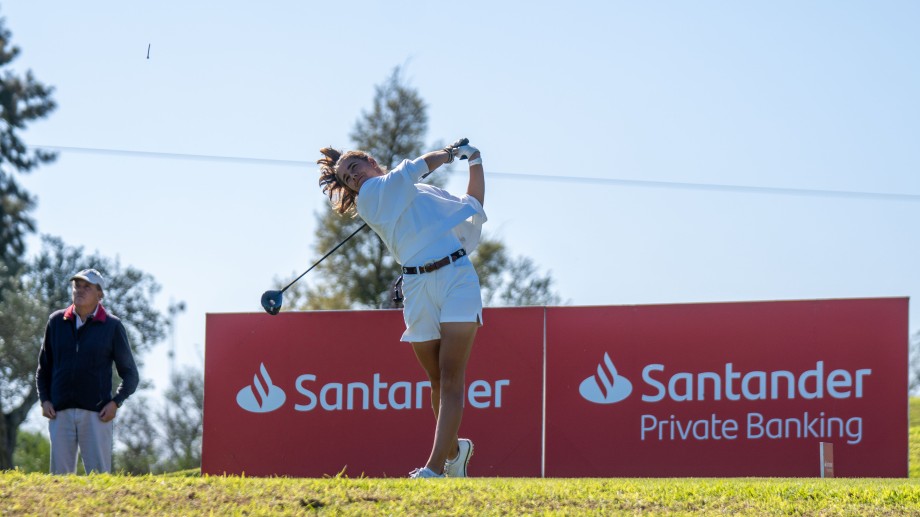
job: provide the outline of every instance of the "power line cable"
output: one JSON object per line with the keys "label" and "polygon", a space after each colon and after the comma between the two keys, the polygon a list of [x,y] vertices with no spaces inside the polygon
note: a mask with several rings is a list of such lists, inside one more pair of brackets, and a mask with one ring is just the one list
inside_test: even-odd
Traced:
{"label": "power line cable", "polygon": [[[879,200],[916,202],[920,201],[920,194],[911,194],[821,189],[813,189],[682,182],[625,179],[519,173],[509,173],[488,171],[487,175],[491,177],[520,180],[588,183],[634,187],[678,189],[738,193],[772,194]],[[30,147],[48,151],[71,152],[90,154],[98,154],[165,159],[172,159],[299,167],[310,167],[315,164],[309,161],[210,155],[110,149],[79,147],[34,145]]]}
{"label": "power line cable", "polygon": [[72,152],[90,154],[118,155],[122,156],[190,160],[224,162],[254,164],[288,166],[305,166],[310,164],[304,161],[258,158],[191,154],[143,151],[110,149],[77,147],[36,145],[31,148],[49,151]]}
{"label": "power line cable", "polygon": [[721,184],[662,181],[583,177],[536,175],[538,174],[489,172],[488,176],[547,181],[561,181],[654,188],[680,189],[740,193],[774,194],[808,196],[871,199],[891,201],[920,201],[920,194],[908,194],[875,192],[775,187],[752,186]]}

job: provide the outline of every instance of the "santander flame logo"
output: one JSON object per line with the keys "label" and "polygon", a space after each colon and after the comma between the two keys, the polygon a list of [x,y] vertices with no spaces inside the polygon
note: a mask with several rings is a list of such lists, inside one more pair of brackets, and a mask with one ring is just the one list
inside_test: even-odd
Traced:
{"label": "santander flame logo", "polygon": [[587,378],[580,384],[579,391],[582,397],[591,402],[601,404],[611,404],[624,400],[632,393],[632,384],[628,379],[618,374],[616,369],[608,354],[605,352],[603,364],[599,364],[597,368],[597,374]]}
{"label": "santander flame logo", "polygon": [[263,413],[273,411],[279,408],[286,401],[286,396],[283,390],[277,386],[273,385],[270,377],[263,363],[260,363],[261,380],[258,374],[254,375],[252,385],[246,386],[239,391],[236,398],[238,405],[245,410],[256,413]]}

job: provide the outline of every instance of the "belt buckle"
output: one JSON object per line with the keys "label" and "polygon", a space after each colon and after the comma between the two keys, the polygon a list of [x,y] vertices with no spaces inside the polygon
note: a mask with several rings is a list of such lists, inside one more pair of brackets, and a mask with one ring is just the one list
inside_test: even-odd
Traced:
{"label": "belt buckle", "polygon": [[420,270],[426,273],[429,273],[434,271],[438,268],[433,267],[437,261],[431,261],[419,267]]}

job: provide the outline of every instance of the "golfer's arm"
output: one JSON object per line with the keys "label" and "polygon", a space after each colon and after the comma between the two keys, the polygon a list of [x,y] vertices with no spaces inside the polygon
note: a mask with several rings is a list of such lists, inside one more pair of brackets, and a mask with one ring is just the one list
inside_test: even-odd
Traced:
{"label": "golfer's arm", "polygon": [[[480,203],[484,205],[484,193],[485,189],[484,174],[484,170],[481,164],[470,165],[470,177],[467,190],[467,194],[477,199]],[[439,167],[449,162],[450,154],[444,150],[438,150],[426,154],[422,156],[430,172],[432,172]],[[471,158],[479,156],[477,151]]]}
{"label": "golfer's arm", "polygon": [[[485,189],[484,172],[483,166],[479,164],[469,166],[470,176],[467,190],[467,194],[475,198],[484,206],[484,193]],[[478,152],[473,155],[473,159],[480,154]]]}
{"label": "golfer's arm", "polygon": [[430,152],[422,156],[430,172],[432,172],[442,165],[449,163],[450,155],[446,150],[439,150],[437,151]]}

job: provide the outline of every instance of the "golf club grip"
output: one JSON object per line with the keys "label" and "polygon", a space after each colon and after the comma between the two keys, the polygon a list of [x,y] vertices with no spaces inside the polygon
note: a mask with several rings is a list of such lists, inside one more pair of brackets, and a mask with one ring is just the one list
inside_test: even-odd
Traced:
{"label": "golf club grip", "polygon": [[318,260],[303,273],[283,288],[280,292],[284,293],[288,288],[299,280],[329,256],[352,238],[367,227],[367,223],[363,223],[360,227],[338,244]]}

